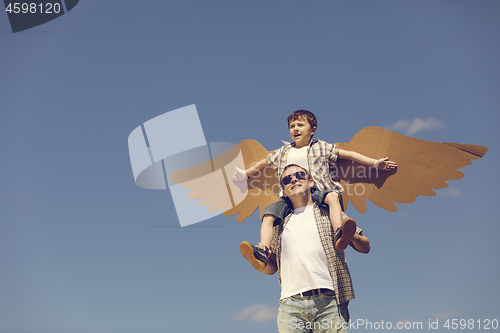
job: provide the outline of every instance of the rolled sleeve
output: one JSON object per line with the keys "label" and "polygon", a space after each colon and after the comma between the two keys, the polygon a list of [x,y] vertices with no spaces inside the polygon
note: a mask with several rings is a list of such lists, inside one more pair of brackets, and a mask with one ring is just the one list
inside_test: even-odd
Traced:
{"label": "rolled sleeve", "polygon": [[267,164],[272,168],[276,170],[278,167],[280,152],[281,149],[279,149],[272,151],[265,159]]}
{"label": "rolled sleeve", "polygon": [[334,144],[328,144],[327,150],[328,152],[328,158],[329,162],[334,163],[336,163],[338,159],[339,152],[339,148]]}

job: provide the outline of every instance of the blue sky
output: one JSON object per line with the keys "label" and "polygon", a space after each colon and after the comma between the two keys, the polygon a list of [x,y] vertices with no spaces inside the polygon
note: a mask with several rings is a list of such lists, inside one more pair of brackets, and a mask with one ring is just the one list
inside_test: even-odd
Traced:
{"label": "blue sky", "polygon": [[257,139],[268,151],[279,147],[281,140],[289,140],[285,117],[301,107],[315,112],[319,122],[316,137],[329,142],[345,142],[366,125],[384,127],[425,140],[477,144],[489,147],[485,157],[462,169],[466,177],[449,182],[450,186],[390,213],[369,203],[365,215],[348,208],[370,239],[373,249],[367,256],[346,250],[357,298],[350,305],[351,318],[377,322],[422,322],[425,329],[429,320],[464,319],[483,320],[499,319],[498,216],[499,158],[500,54],[500,3],[491,1],[114,1],[81,1],[70,13],[36,28],[12,34],[6,14],[0,14],[0,135],[1,139],[0,246],[0,332],[59,333],[108,332],[277,332],[275,319],[280,291],[277,276],[264,276],[253,269],[238,252],[240,241],[258,242],[260,223],[257,213],[242,223],[221,215],[190,227],[180,228],[170,192],[140,189],[133,181],[126,138],[135,127],[165,112],[196,103],[206,140],[238,143],[245,139]]}

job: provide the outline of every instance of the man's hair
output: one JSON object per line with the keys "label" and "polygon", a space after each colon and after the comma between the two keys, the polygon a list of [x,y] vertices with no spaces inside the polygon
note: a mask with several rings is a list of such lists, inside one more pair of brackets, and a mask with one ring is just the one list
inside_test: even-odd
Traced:
{"label": "man's hair", "polygon": [[311,127],[316,127],[317,129],[317,120],[315,115],[311,112],[307,110],[298,110],[289,115],[288,119],[288,126],[290,126],[290,123],[297,120],[304,120],[308,121]]}
{"label": "man's hair", "polygon": [[301,169],[306,173],[307,179],[307,180],[311,179],[311,177],[307,169],[303,168],[303,167],[296,164],[288,164],[284,169],[282,173],[281,177],[279,181],[280,181],[280,185],[283,187],[282,183],[283,175],[288,168],[293,167],[297,167]]}

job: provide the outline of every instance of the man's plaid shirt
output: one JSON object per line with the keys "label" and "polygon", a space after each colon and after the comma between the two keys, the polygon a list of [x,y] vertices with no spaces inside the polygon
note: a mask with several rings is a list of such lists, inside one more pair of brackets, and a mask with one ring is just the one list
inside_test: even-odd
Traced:
{"label": "man's plaid shirt", "polygon": [[[339,149],[335,144],[331,144],[321,140],[311,140],[308,147],[308,160],[309,172],[316,185],[319,190],[325,190],[334,191],[338,193],[342,193],[343,189],[336,175],[336,163],[338,156]],[[296,144],[284,142],[283,146],[273,151],[266,157],[266,161],[269,166],[278,171],[278,176],[280,180],[284,169],[288,165],[286,159],[286,158],[291,148]]]}
{"label": "man's plaid shirt", "polygon": [[[342,304],[354,298],[354,292],[349,271],[345,257],[344,251],[337,250],[334,245],[340,236],[340,232],[335,236],[330,222],[328,209],[318,207],[317,203],[313,203],[314,207],[314,213],[321,243],[325,252],[328,263],[329,272],[333,282],[333,289],[335,292],[337,303]],[[291,214],[285,218],[283,222],[273,228],[273,238],[271,244],[271,252],[270,259],[276,263],[278,270],[279,281],[281,285],[281,273],[280,269],[281,263],[281,247],[282,234],[291,216]],[[362,229],[357,228],[357,233],[362,234]]]}

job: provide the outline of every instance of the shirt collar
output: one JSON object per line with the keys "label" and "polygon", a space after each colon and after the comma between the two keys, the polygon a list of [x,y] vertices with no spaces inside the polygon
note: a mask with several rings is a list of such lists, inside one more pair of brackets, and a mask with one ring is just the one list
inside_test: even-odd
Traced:
{"label": "shirt collar", "polygon": [[[283,140],[281,140],[284,145],[286,146],[288,145],[292,147],[295,147],[295,142],[291,143]],[[318,140],[310,140],[309,144],[308,145],[309,147]]]}

